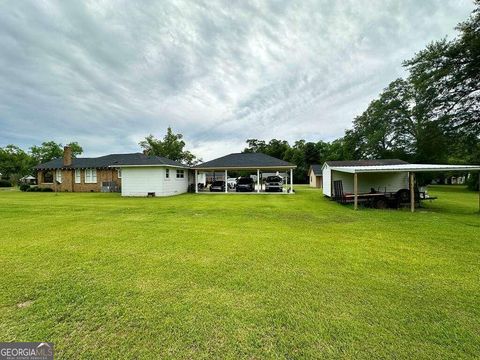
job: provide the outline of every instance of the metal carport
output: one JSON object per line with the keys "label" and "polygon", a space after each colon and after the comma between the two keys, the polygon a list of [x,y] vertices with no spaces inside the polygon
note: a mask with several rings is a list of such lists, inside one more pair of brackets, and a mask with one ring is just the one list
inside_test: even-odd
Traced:
{"label": "metal carport", "polygon": [[[359,174],[366,173],[377,173],[400,172],[408,172],[409,176],[410,204],[411,211],[415,212],[414,184],[415,178],[415,173],[422,172],[441,172],[464,171],[472,172],[479,171],[479,182],[480,180],[480,165],[451,165],[429,164],[402,164],[398,165],[389,165],[367,166],[348,166],[338,167],[332,166],[330,170],[353,174],[354,178],[354,209],[358,210],[358,180]],[[480,190],[479,192],[479,212],[480,210]]]}

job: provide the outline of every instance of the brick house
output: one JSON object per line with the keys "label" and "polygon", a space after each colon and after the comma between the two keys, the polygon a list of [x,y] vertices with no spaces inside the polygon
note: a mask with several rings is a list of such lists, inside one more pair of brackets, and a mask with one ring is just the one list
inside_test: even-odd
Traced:
{"label": "brick house", "polygon": [[34,169],[36,173],[38,186],[42,188],[47,187],[51,188],[55,191],[78,192],[100,192],[121,191],[121,179],[122,165],[129,164],[133,166],[141,166],[146,163],[155,164],[159,164],[172,163],[172,166],[183,166],[166,158],[148,156],[141,153],[115,154],[108,155],[95,158],[73,158],[70,147],[64,147],[64,154],[63,158],[57,159],[38,165]]}
{"label": "brick house", "polygon": [[102,186],[108,183],[111,189],[115,189],[120,188],[120,175],[117,169],[109,167],[116,161],[118,157],[132,155],[132,154],[109,155],[96,158],[73,158],[71,150],[68,146],[64,148],[64,154],[63,159],[55,159],[37,166],[34,169],[37,175],[37,183],[40,188],[49,187],[56,191],[81,192],[101,192]]}

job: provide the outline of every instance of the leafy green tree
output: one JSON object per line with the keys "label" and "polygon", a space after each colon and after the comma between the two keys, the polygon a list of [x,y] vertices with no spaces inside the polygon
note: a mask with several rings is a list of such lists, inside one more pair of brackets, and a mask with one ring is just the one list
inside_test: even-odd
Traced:
{"label": "leafy green tree", "polygon": [[405,65],[410,73],[409,80],[417,93],[421,94],[422,106],[428,110],[428,118],[432,121],[437,122],[440,128],[449,136],[460,134],[462,136],[466,133],[480,135],[480,129],[480,0],[474,1],[477,6],[467,21],[459,24],[456,29],[460,32],[458,37],[450,41],[445,39],[432,43],[410,60],[406,61]]}
{"label": "leafy green tree", "polygon": [[264,140],[252,139],[247,139],[246,141],[248,146],[244,150],[245,153],[265,153],[267,152],[267,148],[266,143]]}
{"label": "leafy green tree", "polygon": [[14,180],[17,180],[21,177],[27,175],[31,173],[31,169],[34,163],[32,158],[23,150],[17,146],[13,145],[8,145],[5,147],[0,149],[0,173],[2,174],[2,178]]}
{"label": "leafy green tree", "polygon": [[202,160],[196,158],[190,151],[184,150],[186,144],[183,140],[183,134],[174,134],[170,126],[168,128],[166,134],[162,140],[157,139],[151,134],[142,141],[139,144],[146,154],[152,156],[161,156],[172,160],[181,162],[192,166]]}
{"label": "leafy green tree", "polygon": [[[40,146],[32,146],[30,149],[30,153],[36,164],[38,164],[50,161],[54,159],[61,158],[63,157],[63,146],[61,143],[57,143],[53,141],[43,142]],[[67,145],[71,147],[73,157],[77,157],[79,155],[83,153],[83,148],[76,142],[72,142]]]}

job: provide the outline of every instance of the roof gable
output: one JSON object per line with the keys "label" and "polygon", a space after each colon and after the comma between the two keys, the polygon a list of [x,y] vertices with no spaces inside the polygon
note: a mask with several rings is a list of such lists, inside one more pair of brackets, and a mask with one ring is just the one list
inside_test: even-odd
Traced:
{"label": "roof gable", "polygon": [[310,166],[310,171],[313,171],[314,174],[318,176],[321,175],[322,175],[322,165],[316,164]]}

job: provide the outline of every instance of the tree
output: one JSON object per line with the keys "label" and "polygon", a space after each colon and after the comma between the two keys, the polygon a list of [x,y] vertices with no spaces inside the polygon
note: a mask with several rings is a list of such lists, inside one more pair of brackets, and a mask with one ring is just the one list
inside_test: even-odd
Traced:
{"label": "tree", "polygon": [[[42,142],[41,146],[32,146],[30,149],[30,153],[36,164],[38,164],[50,161],[54,159],[61,158],[63,157],[63,146],[61,143],[57,143],[53,141]],[[83,153],[83,148],[76,142],[72,142],[67,145],[71,147],[72,153],[72,157],[75,157]]]}
{"label": "tree", "polygon": [[190,151],[184,150],[186,144],[183,140],[183,134],[174,134],[170,126],[168,128],[166,134],[162,140],[157,139],[151,134],[142,141],[139,144],[146,154],[150,156],[160,156],[189,165],[193,165],[202,160],[196,158]]}
{"label": "tree", "polygon": [[409,60],[404,63],[410,73],[409,80],[417,92],[421,94],[424,105],[428,110],[428,116],[431,121],[438,122],[439,127],[450,136],[455,135],[463,135],[467,133],[479,135],[480,129],[480,0],[475,1],[477,7],[467,21],[458,25],[457,29],[460,33],[459,37],[451,41],[445,39],[432,43]]}
{"label": "tree", "polygon": [[3,178],[17,180],[21,177],[30,174],[32,167],[34,163],[32,158],[24,151],[18,147],[14,145],[8,145],[5,147],[0,149],[0,172]]}

